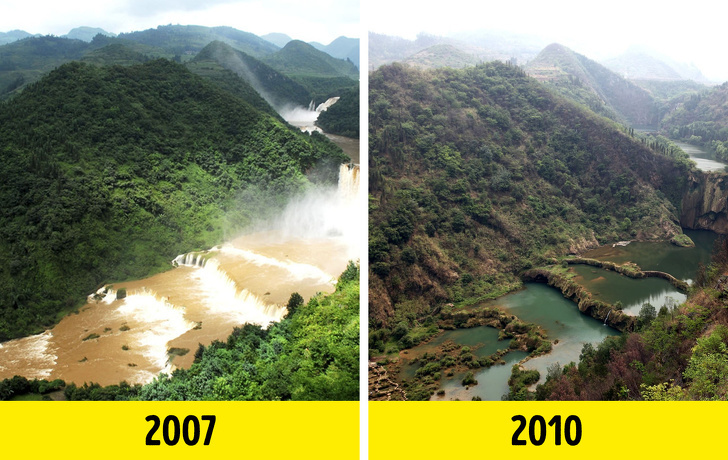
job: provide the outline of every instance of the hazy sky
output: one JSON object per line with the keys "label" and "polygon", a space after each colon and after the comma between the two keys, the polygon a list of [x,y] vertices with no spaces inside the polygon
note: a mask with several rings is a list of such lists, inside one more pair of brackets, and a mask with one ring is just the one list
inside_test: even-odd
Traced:
{"label": "hazy sky", "polygon": [[480,29],[504,30],[541,36],[548,42],[558,42],[590,58],[599,60],[619,55],[631,45],[647,46],[680,62],[695,64],[707,78],[722,81],[728,80],[728,61],[725,47],[728,42],[725,32],[728,24],[727,3],[716,0],[666,1],[614,0],[604,1],[574,0],[480,0],[448,0],[435,3],[407,0],[366,0],[365,21],[370,31],[412,39],[421,32],[445,36],[459,32]]}
{"label": "hazy sky", "polygon": [[5,32],[16,29],[24,30],[30,33],[64,35],[74,27],[83,26],[99,27],[110,32],[118,33],[149,29],[161,25],[172,24],[214,26],[229,26],[259,35],[275,32],[285,33],[293,38],[327,44],[342,35],[357,39],[361,34],[360,23],[359,0],[128,0],[40,0],[0,0],[0,31]]}

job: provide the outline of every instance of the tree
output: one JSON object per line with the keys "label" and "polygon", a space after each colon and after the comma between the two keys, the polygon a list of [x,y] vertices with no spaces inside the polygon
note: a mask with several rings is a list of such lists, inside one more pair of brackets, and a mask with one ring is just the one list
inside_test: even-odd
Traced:
{"label": "tree", "polygon": [[303,297],[299,293],[295,292],[291,294],[286,307],[287,309],[287,317],[291,317],[300,306],[303,305],[304,301]]}

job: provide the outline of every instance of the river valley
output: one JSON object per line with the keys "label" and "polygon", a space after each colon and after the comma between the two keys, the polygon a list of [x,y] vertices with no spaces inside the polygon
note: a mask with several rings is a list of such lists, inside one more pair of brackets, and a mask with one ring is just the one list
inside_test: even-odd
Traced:
{"label": "river valley", "polygon": [[[113,283],[89,295],[88,302],[76,312],[65,317],[54,327],[40,334],[0,343],[0,379],[21,375],[27,378],[61,379],[78,384],[93,382],[108,385],[125,381],[129,383],[147,383],[160,373],[191,365],[198,345],[226,339],[234,327],[249,323],[265,326],[282,318],[286,313],[285,306],[292,293],[298,292],[306,301],[317,292],[333,292],[337,278],[351,261],[358,261],[364,213],[359,209],[359,166],[341,165],[338,187],[314,187],[304,195],[294,198],[276,219],[259,225],[256,230],[204,251],[182,254],[170,262],[171,270],[145,279]],[[358,152],[358,141],[344,138],[341,142],[349,152]]]}
{"label": "river valley", "polygon": [[[598,344],[607,336],[621,334],[617,330],[607,326],[604,322],[581,313],[574,302],[565,298],[558,290],[543,283],[527,282],[523,289],[482,305],[496,307],[525,321],[537,324],[543,328],[554,345],[551,352],[525,361],[527,354],[521,351],[510,351],[501,360],[506,364],[498,364],[473,372],[478,384],[466,387],[461,384],[466,372],[457,372],[449,377],[443,376],[440,382],[440,394],[433,395],[430,400],[471,400],[474,396],[486,400],[500,400],[502,395],[508,392],[508,382],[513,364],[521,362],[524,368],[539,370],[543,382],[550,366],[557,363],[562,366],[572,361],[577,362],[584,343]],[[707,264],[717,235],[713,232],[684,230],[695,243],[695,248],[678,247],[667,242],[633,242],[625,246],[607,245],[581,254],[585,257],[622,264],[628,262],[636,263],[644,270],[657,270],[666,272],[689,283],[694,279],[699,263]],[[586,265],[570,265],[568,271],[574,275],[574,280],[588,289],[596,299],[613,304],[620,301],[625,312],[634,316],[638,315],[642,305],[649,302],[658,310],[665,304],[670,308],[684,302],[687,296],[665,280],[658,278],[632,279],[614,272]],[[412,361],[428,352],[433,352],[447,340],[472,348],[475,356],[486,356],[500,349],[508,349],[509,340],[498,341],[498,332],[495,328],[482,326],[441,332],[435,338],[400,355],[403,360],[399,379],[411,379],[421,364]]]}

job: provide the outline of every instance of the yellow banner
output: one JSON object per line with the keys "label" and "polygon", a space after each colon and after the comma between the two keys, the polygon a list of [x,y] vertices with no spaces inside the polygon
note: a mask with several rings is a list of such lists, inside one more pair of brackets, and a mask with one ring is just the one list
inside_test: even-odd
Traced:
{"label": "yellow banner", "polygon": [[728,410],[727,403],[675,402],[433,402],[370,402],[369,407],[369,456],[370,460],[505,458],[571,459],[604,458],[695,458],[724,450],[725,438],[724,418]]}
{"label": "yellow banner", "polygon": [[356,459],[360,458],[359,437],[359,402],[1,402],[0,407],[0,436],[4,458],[20,456],[30,458],[117,459],[136,460],[149,458],[200,459],[244,458],[279,459]]}

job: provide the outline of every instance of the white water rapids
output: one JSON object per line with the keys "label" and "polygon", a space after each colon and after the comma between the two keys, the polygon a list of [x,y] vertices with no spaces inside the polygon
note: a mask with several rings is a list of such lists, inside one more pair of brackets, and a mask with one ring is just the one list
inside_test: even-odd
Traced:
{"label": "white water rapids", "polygon": [[[285,305],[293,291],[307,299],[319,292],[333,292],[336,280],[349,261],[360,258],[357,246],[366,230],[364,212],[356,209],[359,190],[358,168],[342,164],[338,188],[315,190],[292,201],[267,231],[244,235],[210,250],[180,255],[172,261],[173,269],[146,279],[115,284],[89,296],[89,302],[76,314],[70,314],[52,329],[41,334],[0,343],[0,379],[20,375],[30,378],[62,379],[79,384],[92,381],[107,385],[125,380],[130,383],[146,383],[161,372],[169,372],[176,367],[189,367],[199,343],[208,344],[215,340],[224,340],[235,326],[250,323],[265,327],[286,315]],[[117,292],[126,288],[127,297],[117,300]]]}

